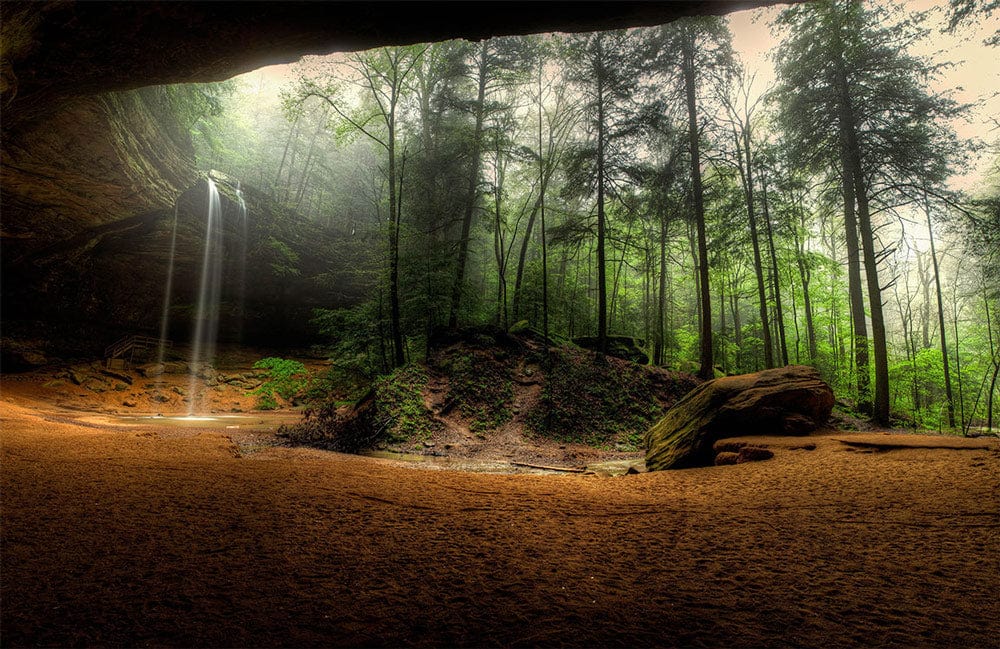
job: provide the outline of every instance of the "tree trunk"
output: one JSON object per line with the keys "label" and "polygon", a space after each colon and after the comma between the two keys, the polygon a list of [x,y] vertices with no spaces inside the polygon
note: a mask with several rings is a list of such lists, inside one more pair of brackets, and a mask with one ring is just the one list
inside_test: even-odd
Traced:
{"label": "tree trunk", "polygon": [[700,345],[700,365],[698,376],[707,381],[714,377],[711,305],[709,282],[708,261],[702,181],[700,166],[699,131],[697,124],[697,112],[695,86],[694,51],[694,35],[690,32],[686,32],[682,47],[683,69],[688,119],[694,211],[697,232],[699,289],[701,310]]}
{"label": "tree trunk", "polygon": [[748,127],[743,134],[743,148],[746,161],[746,171],[743,180],[753,253],[754,270],[756,278],[758,297],[759,315],[761,322],[764,352],[765,356],[765,368],[769,369],[775,367],[769,320],[765,286],[764,273],[761,257],[754,201],[754,189]]}
{"label": "tree trunk", "polygon": [[599,48],[598,53],[600,68],[597,73],[597,107],[598,111],[597,122],[598,131],[597,152],[597,254],[598,276],[598,319],[597,346],[600,355],[607,353],[607,300],[605,246],[605,167],[605,158],[604,154],[605,136],[603,84],[604,80],[603,68],[604,62],[603,52]]}
{"label": "tree trunk", "polygon": [[780,279],[773,237],[773,232],[769,216],[766,177],[762,175],[761,179],[762,187],[762,203],[771,267],[776,313],[776,320],[779,342],[781,362],[786,367],[789,362],[783,311],[780,288]]}
{"label": "tree trunk", "polygon": [[945,384],[946,398],[946,404],[949,428],[955,428],[955,412],[949,364],[943,306],[943,299],[940,280],[939,267],[937,262],[936,251],[929,201],[925,190],[924,195],[924,204],[931,250],[931,257],[938,309],[938,317]]}
{"label": "tree trunk", "polygon": [[405,362],[401,328],[401,321],[399,291],[399,251],[400,215],[396,192],[395,134],[394,119],[390,122],[388,137],[388,157],[390,232],[390,301],[391,333],[393,341],[394,359],[395,367],[402,366]]}
{"label": "tree trunk", "polygon": [[508,326],[507,313],[507,295],[506,272],[508,254],[504,239],[502,211],[502,199],[504,178],[501,160],[502,153],[499,138],[497,138],[496,151],[494,190],[494,251],[498,274],[497,289],[497,302],[496,325],[506,330]]}
{"label": "tree trunk", "polygon": [[923,296],[923,301],[921,312],[922,348],[926,349],[931,347],[930,336],[930,324],[931,318],[930,313],[931,309],[930,286],[932,279],[932,273],[930,273],[924,260],[924,254],[917,251],[916,255],[918,274],[920,279]]}
{"label": "tree trunk", "polygon": [[300,112],[296,117],[290,129],[285,145],[280,163],[275,177],[274,186],[272,193],[272,197],[276,197],[276,195],[291,143],[297,136],[299,122],[303,113]]}
{"label": "tree trunk", "polygon": [[542,61],[539,59],[538,76],[538,88],[539,92],[538,113],[539,129],[538,133],[539,139],[539,165],[540,189],[539,204],[542,254],[543,312],[543,332],[545,352],[545,358],[548,359],[549,337],[548,297],[547,262],[546,224],[545,217],[545,192],[546,188],[544,180],[544,164],[541,152],[542,148]]}
{"label": "tree trunk", "polygon": [[[800,234],[799,229],[795,229],[795,242],[797,253],[797,261],[803,292],[803,297],[807,334],[809,359],[809,363],[815,363],[817,359],[817,344],[811,303],[810,288],[811,273],[806,263],[806,256],[804,239]],[[801,231],[806,233],[805,212],[802,205],[801,197],[798,197],[798,205]]]}
{"label": "tree trunk", "polygon": [[660,277],[658,299],[656,339],[654,351],[654,364],[658,366],[663,363],[666,301],[666,290],[668,281],[667,272],[667,266],[666,245],[668,229],[668,220],[665,211],[660,216],[659,266],[660,270]]}
{"label": "tree trunk", "polygon": [[841,157],[842,166],[842,188],[844,203],[844,213],[848,267],[848,278],[851,321],[853,336],[854,359],[858,392],[857,409],[861,412],[870,414],[872,410],[870,390],[870,378],[867,329],[860,269],[860,253],[852,175],[845,151]]}
{"label": "tree trunk", "polygon": [[477,198],[481,160],[481,142],[485,109],[485,98],[487,67],[488,41],[482,41],[480,48],[480,55],[478,75],[478,90],[473,138],[473,143],[466,203],[459,246],[457,264],[452,291],[448,323],[451,328],[457,327],[470,239],[472,219]]}
{"label": "tree trunk", "polygon": [[323,113],[311,138],[307,153],[306,160],[301,174],[298,188],[295,196],[294,203],[297,208],[301,202],[311,172],[315,154],[315,149],[319,134],[321,133],[326,125],[328,108],[324,108]]}
{"label": "tree trunk", "polygon": [[855,150],[854,170],[856,193],[858,200],[859,231],[864,255],[864,264],[868,293],[868,298],[872,324],[872,340],[875,359],[875,395],[873,407],[873,420],[880,425],[889,425],[889,386],[886,335],[883,313],[881,290],[877,270],[877,260],[874,248],[873,234],[867,198],[867,189],[860,166],[860,157]]}

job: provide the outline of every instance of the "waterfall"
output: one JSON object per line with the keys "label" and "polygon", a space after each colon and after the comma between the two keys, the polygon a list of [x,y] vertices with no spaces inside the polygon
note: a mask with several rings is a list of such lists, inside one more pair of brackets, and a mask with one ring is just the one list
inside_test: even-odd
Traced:
{"label": "waterfall", "polygon": [[201,275],[191,348],[190,375],[190,398],[188,415],[193,415],[200,404],[197,394],[198,377],[208,378],[210,369],[215,355],[215,346],[218,329],[222,276],[222,240],[221,205],[220,196],[215,183],[210,177],[207,181],[208,187],[208,201]]}
{"label": "waterfall", "polygon": [[171,300],[176,248],[177,227],[179,207],[179,201],[175,206],[167,273],[165,285],[163,305],[159,335],[159,340],[157,354],[157,363],[161,365],[165,362],[165,348],[169,331],[169,313]]}

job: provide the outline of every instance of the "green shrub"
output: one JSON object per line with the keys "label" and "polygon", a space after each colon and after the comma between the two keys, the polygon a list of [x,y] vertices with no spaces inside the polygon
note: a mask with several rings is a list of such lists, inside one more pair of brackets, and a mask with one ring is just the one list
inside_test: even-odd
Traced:
{"label": "green shrub", "polygon": [[308,378],[306,368],[301,362],[274,357],[268,357],[254,363],[253,368],[267,370],[266,379],[263,384],[250,393],[258,396],[257,408],[262,410],[275,409],[278,405],[275,394],[287,400],[293,397],[308,385]]}
{"label": "green shrub", "polygon": [[375,384],[375,402],[389,436],[389,441],[398,442],[414,439],[428,439],[438,425],[424,403],[422,391],[427,382],[427,374],[423,367],[412,364],[397,369],[391,374],[378,380]]}

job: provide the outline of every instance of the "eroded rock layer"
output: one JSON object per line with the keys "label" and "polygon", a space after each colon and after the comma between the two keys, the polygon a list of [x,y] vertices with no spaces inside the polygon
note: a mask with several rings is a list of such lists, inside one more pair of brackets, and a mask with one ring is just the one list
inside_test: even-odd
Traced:
{"label": "eroded rock layer", "polygon": [[788,366],[755,373],[719,378],[698,386],[672,407],[646,434],[646,464],[649,471],[712,465],[715,460],[713,445],[718,439],[751,435],[799,435],[811,432],[826,422],[834,404],[833,390],[822,379],[816,369],[808,366]]}

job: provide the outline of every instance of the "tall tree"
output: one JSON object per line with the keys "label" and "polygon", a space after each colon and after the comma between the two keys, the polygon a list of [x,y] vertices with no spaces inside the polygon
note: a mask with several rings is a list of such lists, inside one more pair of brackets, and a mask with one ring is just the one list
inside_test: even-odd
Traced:
{"label": "tall tree", "polygon": [[[571,98],[565,85],[555,83],[556,79],[545,73],[545,66],[555,41],[538,41],[533,53],[536,65],[534,89],[531,99],[535,104],[537,115],[537,151],[538,175],[536,179],[538,194],[530,209],[519,252],[515,280],[513,307],[515,318],[522,316],[522,287],[524,271],[536,219],[539,215],[544,214],[546,193],[553,177],[561,162],[567,141],[578,120],[578,114],[571,109]],[[547,252],[543,233],[541,241],[544,257]],[[543,267],[543,285],[548,283]]]}
{"label": "tall tree", "polygon": [[524,56],[525,42],[515,38],[493,38],[481,41],[474,49],[471,60],[467,63],[468,75],[475,87],[476,97],[470,102],[464,102],[473,120],[467,182],[455,272],[453,281],[448,323],[453,329],[458,324],[470,247],[473,217],[481,196],[482,158],[484,142],[484,123],[491,114],[506,107],[503,103],[491,101],[493,94],[510,84],[512,76],[522,75],[531,64]]}
{"label": "tall tree", "polygon": [[570,81],[577,85],[584,97],[583,106],[590,141],[576,151],[572,174],[579,187],[596,194],[596,253],[598,306],[597,329],[598,349],[601,354],[607,353],[608,317],[606,244],[607,240],[607,196],[615,192],[615,180],[630,166],[626,147],[641,131],[643,124],[639,117],[639,89],[645,45],[635,31],[615,30],[574,37],[570,40],[568,53],[570,66],[567,75]]}
{"label": "tall tree", "polygon": [[[401,214],[399,197],[402,190],[397,158],[399,113],[404,94],[406,80],[427,47],[421,45],[383,48],[353,55],[348,60],[347,66],[355,75],[349,80],[362,90],[362,114],[352,114],[344,105],[342,80],[327,73],[301,77],[295,100],[300,103],[314,97],[328,104],[352,128],[385,150],[387,163],[385,175],[388,187],[388,240],[390,316],[394,366],[400,366],[405,363],[399,289],[400,280],[399,261]],[[372,120],[381,128],[372,128]]]}
{"label": "tall tree", "polygon": [[[877,423],[888,424],[890,399],[886,331],[878,264],[886,252],[876,248],[872,201],[892,200],[892,191],[882,191],[908,179],[918,184],[933,160],[941,168],[943,149],[934,147],[943,135],[934,118],[956,109],[953,101],[929,93],[923,84],[936,73],[934,67],[907,53],[907,46],[925,34],[918,14],[901,20],[882,6],[870,6],[854,0],[826,0],[786,8],[777,24],[790,27],[790,35],[778,50],[777,67],[781,84],[777,92],[782,120],[802,158],[835,169],[839,158],[849,256],[853,254],[852,238],[857,235],[862,250],[875,365],[875,390],[872,415]],[[865,379],[867,356],[861,349],[861,325],[864,321],[852,266],[848,264],[860,376]],[[857,215],[856,228],[851,216]]]}
{"label": "tall tree", "polygon": [[761,255],[755,197],[755,143],[753,133],[756,113],[763,96],[753,92],[754,77],[747,74],[743,65],[734,65],[719,88],[718,98],[725,109],[725,124],[728,128],[732,146],[730,156],[739,174],[744,194],[753,254],[753,260],[758,296],[758,311],[761,323],[765,364],[765,368],[774,368],[775,364],[765,285],[765,274]]}
{"label": "tall tree", "polygon": [[695,223],[700,313],[700,364],[698,375],[707,380],[714,376],[710,281],[709,277],[707,237],[705,223],[704,190],[701,169],[701,157],[698,100],[698,87],[701,74],[705,69],[728,65],[732,59],[731,36],[724,22],[716,16],[677,20],[660,28],[658,36],[659,54],[657,68],[681,83],[687,115],[693,214]]}

